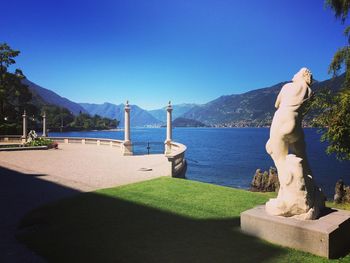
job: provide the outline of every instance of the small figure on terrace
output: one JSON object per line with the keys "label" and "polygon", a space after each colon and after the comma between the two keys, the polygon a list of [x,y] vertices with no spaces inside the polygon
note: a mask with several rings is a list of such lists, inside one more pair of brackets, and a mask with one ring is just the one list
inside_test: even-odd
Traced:
{"label": "small figure on terrace", "polygon": [[28,134],[28,142],[34,141],[38,137],[35,131],[34,130],[30,130],[30,132]]}
{"label": "small figure on terrace", "polygon": [[271,156],[277,168],[280,182],[280,188],[276,199],[271,199],[266,204],[266,210],[269,214],[289,217],[293,216],[300,219],[316,219],[319,215],[324,206],[325,199],[321,191],[316,185],[313,179],[307,160],[302,122],[303,104],[310,99],[312,92],[310,87],[312,83],[312,74],[307,68],[303,68],[293,76],[292,83],[288,83],[283,86],[277,98],[275,105],[277,109],[274,115],[270,130],[270,138],[266,145],[266,150]]}

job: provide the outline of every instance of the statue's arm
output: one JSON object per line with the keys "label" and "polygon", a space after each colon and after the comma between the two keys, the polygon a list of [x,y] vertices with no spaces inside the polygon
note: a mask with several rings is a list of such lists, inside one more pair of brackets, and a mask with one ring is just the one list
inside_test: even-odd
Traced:
{"label": "statue's arm", "polygon": [[280,93],[279,93],[276,100],[275,104],[275,108],[277,108],[278,110],[281,101],[281,97]]}

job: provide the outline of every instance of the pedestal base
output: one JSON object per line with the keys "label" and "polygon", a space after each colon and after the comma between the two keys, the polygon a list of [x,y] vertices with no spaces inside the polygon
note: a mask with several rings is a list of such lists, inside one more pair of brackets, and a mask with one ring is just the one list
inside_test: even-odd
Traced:
{"label": "pedestal base", "polygon": [[132,143],[128,141],[129,142],[125,142],[122,144],[121,151],[122,149],[122,153],[124,156],[128,156],[133,155]]}
{"label": "pedestal base", "polygon": [[350,249],[350,212],[342,210],[334,210],[316,220],[301,220],[279,216],[272,216],[266,213],[265,206],[259,206],[241,213],[241,228],[243,232],[260,238],[276,244],[300,250],[329,258],[336,258],[345,256]]}
{"label": "pedestal base", "polygon": [[166,155],[171,154],[171,141],[169,140],[167,140],[164,142],[165,150],[164,154]]}

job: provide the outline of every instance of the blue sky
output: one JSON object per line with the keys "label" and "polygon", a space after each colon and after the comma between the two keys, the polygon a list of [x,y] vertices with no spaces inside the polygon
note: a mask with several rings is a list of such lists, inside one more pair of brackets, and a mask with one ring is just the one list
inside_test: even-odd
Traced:
{"label": "blue sky", "polygon": [[29,79],[36,83],[76,102],[86,102],[99,103],[105,102],[120,103],[128,99],[135,104],[147,109],[159,108],[165,105],[170,98],[174,104],[186,102],[205,103],[222,95],[235,94],[272,85],[291,78],[296,71],[305,66],[310,68],[316,79],[323,80],[330,77],[327,73],[329,64],[335,51],[347,41],[342,34],[343,27],[330,10],[324,8],[324,0],[274,0],[266,1],[256,0],[246,1],[224,0],[157,0],[124,0],[72,1],[62,0],[40,1],[40,0],[1,1],[2,15],[0,21],[0,42],[6,42],[12,47],[21,51],[21,55],[17,60],[17,67],[21,68]]}

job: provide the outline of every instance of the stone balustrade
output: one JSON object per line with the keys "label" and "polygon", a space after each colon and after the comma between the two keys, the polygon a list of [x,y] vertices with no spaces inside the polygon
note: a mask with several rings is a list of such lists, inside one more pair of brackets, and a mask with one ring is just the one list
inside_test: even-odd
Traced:
{"label": "stone balustrade", "polygon": [[186,170],[187,166],[185,158],[186,146],[180,143],[178,143],[171,141],[171,150],[170,152],[165,154],[166,158],[167,157],[170,164],[169,168],[169,172],[172,177],[184,177]]}
{"label": "stone balustrade", "polygon": [[109,139],[103,138],[89,138],[71,137],[49,137],[49,139],[53,140],[59,143],[72,144],[88,144],[100,146],[100,145],[103,146],[120,147],[119,148],[122,146],[123,142],[122,140]]}
{"label": "stone balustrade", "polygon": [[22,143],[22,136],[20,135],[1,135],[0,138],[0,143]]}

